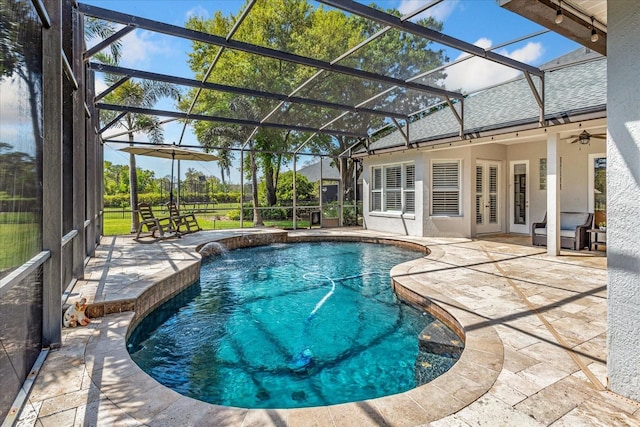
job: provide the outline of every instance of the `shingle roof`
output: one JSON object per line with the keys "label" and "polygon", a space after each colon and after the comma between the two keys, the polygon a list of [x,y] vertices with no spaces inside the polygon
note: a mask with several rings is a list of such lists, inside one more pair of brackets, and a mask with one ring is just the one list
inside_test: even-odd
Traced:
{"label": "shingle roof", "polygon": [[[583,48],[581,52],[573,52],[546,64],[545,77],[545,119],[570,117],[581,113],[606,110],[606,58],[589,52],[585,53]],[[538,107],[533,94],[525,78],[521,77],[469,95],[464,101],[464,117],[465,133],[505,128],[516,125],[537,122],[539,113]],[[410,124],[409,134],[411,143],[449,138],[459,134],[459,125],[449,108],[444,108]],[[370,150],[403,146],[405,142],[400,132],[396,131],[370,144]],[[573,64],[558,67],[570,60]]]}
{"label": "shingle roof", "polygon": [[[340,175],[339,171],[336,167],[332,165],[333,160],[330,158],[322,158],[322,175],[323,179],[340,180]],[[320,162],[315,162],[317,163],[310,164],[298,170],[297,173],[303,175],[311,182],[315,182],[320,181]]]}

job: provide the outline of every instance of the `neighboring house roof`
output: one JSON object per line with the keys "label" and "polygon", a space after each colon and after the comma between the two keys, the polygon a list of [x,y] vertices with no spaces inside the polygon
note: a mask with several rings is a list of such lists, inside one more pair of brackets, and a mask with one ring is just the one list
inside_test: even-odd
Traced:
{"label": "neighboring house roof", "polygon": [[[340,180],[340,175],[339,170],[335,167],[330,164],[334,161],[330,158],[322,158],[322,179]],[[316,182],[320,181],[320,162],[315,162],[317,163],[310,164],[304,167],[297,171],[297,173],[303,175],[311,182]]]}
{"label": "neighboring house roof", "polygon": [[[551,122],[572,122],[571,117],[594,112],[603,112],[602,116],[606,116],[606,58],[587,49],[583,48],[549,62],[541,67],[545,72],[544,84],[545,118]],[[467,137],[481,136],[482,132],[508,128],[513,126],[538,123],[539,115],[539,108],[527,80],[523,76],[513,80],[482,90],[468,96],[464,101],[464,130]],[[458,136],[460,131],[459,123],[448,108],[444,108],[410,124],[409,133],[411,144],[430,142]],[[405,141],[400,132],[396,131],[370,144],[369,150],[377,150],[405,146]],[[359,149],[358,153],[363,153],[365,149]]]}

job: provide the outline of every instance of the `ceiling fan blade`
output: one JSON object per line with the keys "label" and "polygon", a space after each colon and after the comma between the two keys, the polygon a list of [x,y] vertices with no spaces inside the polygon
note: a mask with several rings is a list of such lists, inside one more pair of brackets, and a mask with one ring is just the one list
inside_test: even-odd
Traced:
{"label": "ceiling fan blade", "polygon": [[[578,141],[580,139],[574,136],[574,139],[566,142],[569,144],[572,144]],[[570,137],[568,138],[563,138],[566,139],[572,138]]]}
{"label": "ceiling fan blade", "polygon": [[563,140],[567,140],[575,138],[577,141],[578,135],[570,135],[570,136],[562,138],[560,139]]}
{"label": "ceiling fan blade", "polygon": [[601,133],[599,134],[591,134],[591,137],[594,138],[602,139],[606,139],[606,134]]}

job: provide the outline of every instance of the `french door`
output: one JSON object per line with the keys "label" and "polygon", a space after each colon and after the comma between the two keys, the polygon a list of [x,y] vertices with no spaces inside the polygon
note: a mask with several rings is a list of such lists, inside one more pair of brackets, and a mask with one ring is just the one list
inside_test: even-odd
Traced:
{"label": "french door", "polygon": [[477,233],[494,233],[502,231],[500,216],[500,187],[499,183],[500,177],[500,163],[493,161],[476,161],[476,182],[475,186],[476,230]]}
{"label": "french door", "polygon": [[529,214],[529,160],[522,160],[520,161],[514,161],[510,162],[510,181],[509,185],[510,193],[510,232],[527,234],[530,232],[529,227],[530,223]]}

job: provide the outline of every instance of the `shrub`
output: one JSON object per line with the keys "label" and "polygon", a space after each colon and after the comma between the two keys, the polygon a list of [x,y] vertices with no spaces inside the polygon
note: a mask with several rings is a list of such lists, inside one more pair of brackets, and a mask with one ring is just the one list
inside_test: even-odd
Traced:
{"label": "shrub", "polygon": [[283,220],[287,218],[288,216],[288,210],[283,208],[270,208],[272,209],[268,209],[262,210],[262,215],[263,219],[270,220]]}
{"label": "shrub", "polygon": [[[235,221],[240,220],[240,211],[239,209],[235,209],[233,210],[229,210],[226,215],[229,220]],[[245,207],[244,211],[243,220],[248,221],[252,221],[253,219],[253,212],[252,208],[249,208]]]}

